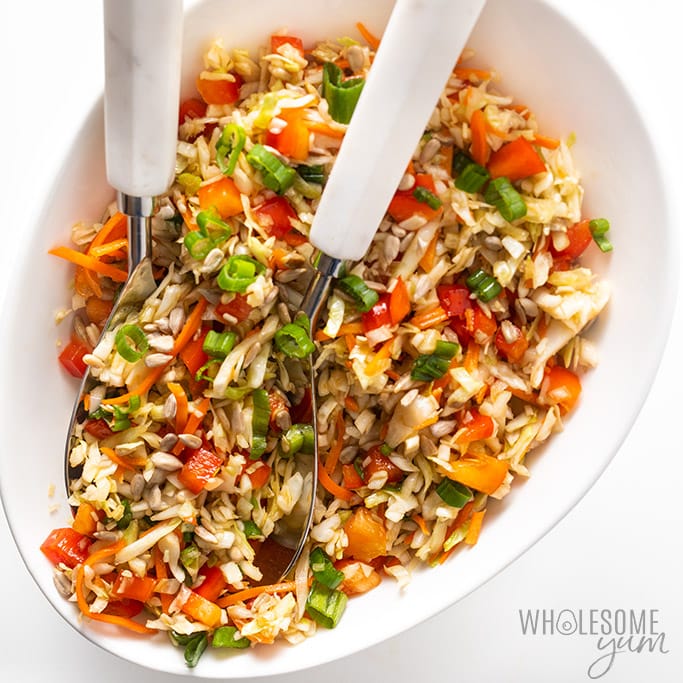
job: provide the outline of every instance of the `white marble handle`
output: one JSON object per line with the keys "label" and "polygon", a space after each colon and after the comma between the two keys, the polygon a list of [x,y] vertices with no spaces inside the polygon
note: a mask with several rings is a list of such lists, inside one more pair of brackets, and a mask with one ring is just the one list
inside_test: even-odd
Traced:
{"label": "white marble handle", "polygon": [[358,260],[364,255],[385,212],[449,76],[485,4],[485,0],[397,0],[383,36],[369,75],[322,196],[311,230],[311,242],[323,252],[338,259]]}
{"label": "white marble handle", "polygon": [[179,101],[183,8],[182,0],[104,0],[105,54],[105,135],[107,179],[118,192],[137,197],[151,197],[165,192],[172,182],[175,164]]}

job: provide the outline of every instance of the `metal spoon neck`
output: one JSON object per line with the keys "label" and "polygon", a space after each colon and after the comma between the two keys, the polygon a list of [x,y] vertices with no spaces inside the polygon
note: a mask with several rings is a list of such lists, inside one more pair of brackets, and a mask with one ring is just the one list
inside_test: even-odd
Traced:
{"label": "metal spoon neck", "polygon": [[302,300],[301,309],[308,318],[310,322],[311,330],[315,329],[320,313],[329,293],[333,281],[341,272],[343,265],[343,260],[335,258],[321,252],[316,264],[316,270]]}
{"label": "metal spoon neck", "polygon": [[119,192],[117,196],[117,208],[128,217],[128,257],[129,273],[133,272],[138,264],[145,258],[151,258],[152,252],[151,218],[155,209],[155,199],[151,197],[138,197]]}

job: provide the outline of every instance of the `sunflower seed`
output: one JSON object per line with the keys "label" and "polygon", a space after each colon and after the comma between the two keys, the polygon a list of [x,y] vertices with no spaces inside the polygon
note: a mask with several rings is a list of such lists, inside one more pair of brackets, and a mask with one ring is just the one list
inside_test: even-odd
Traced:
{"label": "sunflower seed", "polygon": [[194,434],[182,433],[178,435],[178,437],[181,443],[191,449],[195,449],[199,448],[202,444],[202,439]]}
{"label": "sunflower seed", "polygon": [[146,355],[144,362],[147,367],[152,368],[159,367],[165,365],[170,362],[174,358],[171,355],[163,353],[154,353]]}

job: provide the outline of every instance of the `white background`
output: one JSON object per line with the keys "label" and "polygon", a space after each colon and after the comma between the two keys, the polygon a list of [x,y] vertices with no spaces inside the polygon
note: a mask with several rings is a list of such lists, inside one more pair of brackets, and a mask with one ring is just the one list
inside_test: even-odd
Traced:
{"label": "white background", "polygon": [[[605,473],[576,508],[530,551],[487,584],[433,619],[394,639],[353,656],[316,669],[272,679],[278,683],[333,681],[467,681],[488,682],[585,681],[589,665],[600,655],[597,635],[522,635],[519,609],[589,610],[594,609],[656,610],[667,653],[618,653],[610,671],[600,680],[628,683],[645,680],[680,681],[683,668],[683,563],[681,551],[683,452],[680,435],[680,388],[683,375],[677,353],[683,346],[683,307],[678,305],[667,350],[654,388],[630,435]],[[47,187],[57,169],[58,160],[102,86],[101,9],[98,0],[10,0],[4,4],[0,30],[0,179],[3,258],[11,258],[13,235],[28,228],[43,197],[35,190]],[[668,0],[551,0],[551,4],[576,21],[613,63],[640,105],[663,157],[674,198],[682,196],[683,176],[680,167],[683,100],[680,82],[683,59],[677,4]],[[191,679],[159,674],[119,660],[86,641],[62,621],[39,592],[18,555],[0,509],[0,584],[2,591],[0,678],[4,681],[131,683]],[[648,329],[636,329],[627,343],[635,349],[648,343]],[[648,225],[643,225],[643,240],[650,239]],[[652,291],[652,306],[657,306],[657,292]],[[605,405],[605,420],[609,422],[610,408]],[[637,175],[638,168],[623,170]]]}

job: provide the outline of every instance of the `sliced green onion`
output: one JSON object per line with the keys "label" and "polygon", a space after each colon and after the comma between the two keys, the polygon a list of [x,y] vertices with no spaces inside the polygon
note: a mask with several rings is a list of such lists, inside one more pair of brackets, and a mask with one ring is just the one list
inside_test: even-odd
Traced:
{"label": "sliced green onion", "polygon": [[231,255],[221,269],[217,278],[217,283],[222,290],[232,292],[245,293],[249,285],[256,281],[258,275],[265,271],[265,267],[260,263],[247,255]]}
{"label": "sliced green onion", "polygon": [[446,478],[436,487],[436,492],[446,504],[457,508],[461,508],[473,498],[473,493],[469,488],[456,481]]}
{"label": "sliced green onion", "polygon": [[329,114],[335,121],[345,124],[349,124],[365,82],[363,78],[352,78],[343,80],[343,72],[337,65],[331,62],[326,62],[323,69],[323,97],[327,100]]}
{"label": "sliced green onion", "polygon": [[219,168],[224,175],[228,176],[232,176],[235,170],[238,160],[239,155],[244,147],[246,140],[246,134],[244,128],[234,123],[229,123],[223,130],[216,144],[216,161]]}
{"label": "sliced green onion", "polygon": [[315,434],[312,425],[308,424],[293,424],[282,436],[280,442],[281,447],[284,454],[291,456],[300,451],[305,454],[313,454],[315,447]]}
{"label": "sliced green onion", "polygon": [[337,285],[339,289],[353,299],[358,310],[362,312],[367,312],[378,302],[379,296],[376,291],[372,290],[360,277],[352,274],[338,280]]}
{"label": "sliced green onion", "polygon": [[211,239],[197,230],[194,230],[187,233],[183,240],[184,245],[192,258],[196,260],[203,260],[214,247],[215,245]]}
{"label": "sliced green onion", "polygon": [[295,170],[282,162],[276,155],[269,151],[262,145],[256,143],[247,154],[246,158],[248,162],[252,167],[261,172],[263,183],[266,187],[272,190],[278,194],[282,194],[293,185],[296,175]]}
{"label": "sliced green onion", "polygon": [[267,436],[270,418],[270,404],[268,396],[268,392],[263,389],[254,389],[252,396],[253,403],[252,426],[252,442],[250,458],[255,460],[261,457],[265,451],[267,446]]}
{"label": "sliced green onion", "polygon": [[385,443],[380,446],[380,453],[385,456],[389,456],[392,452],[393,454],[393,449]]}
{"label": "sliced green onion", "polygon": [[499,177],[492,180],[488,185],[484,194],[484,198],[487,203],[496,207],[506,221],[511,222],[525,216],[527,212],[527,207],[521,196],[515,189],[508,178],[504,177]]}
{"label": "sliced green onion", "polygon": [[220,363],[220,359],[216,358],[211,358],[203,365],[199,368],[195,374],[195,381],[199,382],[200,381],[205,380],[210,382],[214,382],[215,376],[209,373],[210,368],[215,365]]}
{"label": "sliced green onion", "polygon": [[139,395],[134,395],[129,398],[128,405],[128,413],[133,412],[139,409],[141,404],[141,399]]}
{"label": "sliced green onion", "polygon": [[489,179],[490,175],[487,169],[480,165],[474,162],[470,162],[463,168],[455,182],[456,188],[469,193],[474,193],[479,192]]}
{"label": "sliced green onion", "polygon": [[178,175],[177,182],[183,187],[185,194],[191,196],[196,194],[202,182],[202,178],[197,175],[185,172]]}
{"label": "sliced green onion", "polygon": [[451,359],[453,358],[459,349],[459,345],[455,343],[450,342],[438,341],[435,350],[432,354],[424,354],[419,356],[414,362],[411,372],[411,379],[419,381],[432,381],[440,378],[448,371]]}
{"label": "sliced green onion", "polygon": [[119,530],[123,530],[127,528],[132,521],[133,517],[129,500],[125,499],[120,500],[124,510],[124,511],[120,519],[116,523],[116,525]]}
{"label": "sliced green onion", "polygon": [[240,387],[227,387],[225,391],[225,397],[231,400],[240,400],[252,392],[252,388],[248,386],[242,386]]}
{"label": "sliced green onion", "polygon": [[306,182],[316,184],[323,185],[325,180],[324,169],[323,165],[307,165],[303,164],[296,167],[296,171]]}
{"label": "sliced green onion", "polygon": [[494,277],[487,274],[483,269],[479,269],[466,278],[466,285],[482,302],[486,302],[490,301],[501,293],[502,287]]}
{"label": "sliced green onion", "polygon": [[428,188],[421,186],[416,186],[413,192],[413,197],[419,202],[427,204],[431,209],[436,210],[442,206],[442,201],[432,192]]}
{"label": "sliced green onion", "polygon": [[132,423],[126,415],[122,417],[116,417],[110,425],[110,429],[114,432],[119,432],[124,431],[132,427]]}
{"label": "sliced green onion", "polygon": [[610,224],[608,220],[603,218],[597,218],[599,219],[594,219],[589,222],[589,228],[593,237],[593,239],[602,252],[606,253],[613,250],[613,246],[606,235],[610,228]]}
{"label": "sliced green onion", "polygon": [[451,167],[452,175],[455,176],[460,175],[462,172],[469,164],[474,163],[472,159],[465,153],[461,150],[455,148]]}
{"label": "sliced green onion", "polygon": [[243,649],[250,647],[250,641],[245,637],[235,638],[238,630],[235,626],[221,626],[214,631],[212,638],[212,647],[223,648]]}
{"label": "sliced green onion", "polygon": [[307,330],[297,323],[289,323],[284,326],[275,333],[274,339],[276,347],[287,356],[302,359],[315,352],[315,346],[311,340]]}
{"label": "sliced green onion", "polygon": [[311,618],[320,625],[327,628],[334,628],[338,623],[345,609],[347,602],[347,598],[346,594],[338,590],[329,588],[323,584],[314,580],[306,602],[306,610]]}
{"label": "sliced green onion", "polygon": [[234,332],[228,331],[220,333],[213,330],[209,330],[206,335],[203,343],[202,350],[210,357],[215,358],[224,359],[233,348],[237,340],[237,336]]}
{"label": "sliced green onion", "polygon": [[243,529],[245,535],[247,539],[254,538],[263,537],[263,533],[261,529],[251,520],[247,520],[243,522]]}
{"label": "sliced green onion", "polygon": [[206,632],[200,632],[191,636],[186,643],[184,651],[184,659],[189,668],[194,668],[197,664],[202,655],[206,649],[208,644],[208,637]]}
{"label": "sliced green onion", "polygon": [[200,567],[201,554],[198,548],[194,543],[185,547],[180,554],[180,561],[185,568],[192,579],[195,580],[198,574]]}
{"label": "sliced green onion", "polygon": [[210,238],[215,243],[219,243],[231,236],[232,230],[230,226],[222,220],[216,210],[213,208],[201,211],[196,215],[196,220],[200,233],[206,237]]}
{"label": "sliced green onion", "polygon": [[115,346],[117,351],[121,357],[130,362],[136,362],[145,354],[149,347],[148,339],[142,329],[136,325],[132,324],[125,324],[117,332],[115,338]]}
{"label": "sliced green onion", "polygon": [[330,589],[334,589],[338,587],[344,579],[344,574],[335,568],[331,560],[325,552],[320,547],[316,547],[310,554],[309,563],[314,579]]}

